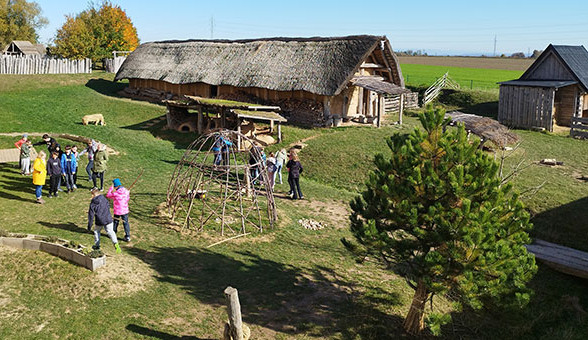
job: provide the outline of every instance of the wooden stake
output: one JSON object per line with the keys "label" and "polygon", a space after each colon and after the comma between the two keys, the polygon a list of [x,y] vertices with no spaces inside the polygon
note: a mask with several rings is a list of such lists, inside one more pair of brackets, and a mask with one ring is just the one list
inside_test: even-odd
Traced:
{"label": "wooden stake", "polygon": [[214,243],[206,247],[207,249],[219,244],[221,244],[227,241],[241,237],[249,235],[251,233],[243,233],[245,234],[241,234],[231,237],[230,237],[221,241]]}
{"label": "wooden stake", "polygon": [[224,291],[225,296],[227,300],[227,309],[229,320],[230,330],[230,334],[233,340],[243,340],[243,336],[242,319],[239,299],[237,289],[229,286]]}

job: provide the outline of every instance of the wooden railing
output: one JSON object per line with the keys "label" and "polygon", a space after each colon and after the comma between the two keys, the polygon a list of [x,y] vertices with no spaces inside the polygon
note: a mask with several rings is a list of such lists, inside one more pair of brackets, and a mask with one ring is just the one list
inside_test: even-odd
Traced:
{"label": "wooden railing", "polygon": [[70,60],[72,59],[58,59],[36,56],[18,56],[2,55],[0,58],[0,74],[56,74],[91,73],[92,69],[92,63],[90,59]]}
{"label": "wooden railing", "polygon": [[425,92],[423,99],[423,106],[434,100],[440,93],[442,89],[447,87],[455,89],[459,89],[460,85],[450,78],[448,72],[441,77],[436,80]]}
{"label": "wooden railing", "polygon": [[578,117],[572,117],[571,120],[571,124],[570,135],[573,137],[588,138],[588,118]]}

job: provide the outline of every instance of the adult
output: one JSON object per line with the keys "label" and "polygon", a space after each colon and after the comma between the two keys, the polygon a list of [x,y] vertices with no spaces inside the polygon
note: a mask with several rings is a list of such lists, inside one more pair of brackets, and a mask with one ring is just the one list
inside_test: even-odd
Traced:
{"label": "adult", "polygon": [[42,136],[42,140],[38,142],[33,144],[33,146],[46,145],[50,155],[52,151],[56,151],[55,150],[55,147],[59,145],[55,139],[51,137],[47,134],[45,134]]}
{"label": "adult", "polygon": [[276,181],[276,175],[279,179],[279,184],[283,184],[282,177],[282,169],[284,165],[285,165],[288,158],[288,156],[286,150],[282,148],[281,150],[276,153],[276,170],[274,173],[274,184]]}
{"label": "adult", "polygon": [[37,204],[43,204],[46,202],[42,198],[42,187],[45,185],[47,172],[46,158],[46,154],[44,151],[40,151],[37,156],[34,162],[33,167],[33,184],[35,185],[36,199]]}
{"label": "adult", "polygon": [[87,227],[88,231],[92,231],[92,227],[95,219],[95,227],[93,231],[95,243],[92,248],[96,250],[100,249],[100,231],[104,228],[114,245],[117,254],[121,254],[121,251],[116,235],[113,230],[113,220],[110,211],[108,200],[102,195],[98,189],[95,188],[91,190],[92,200],[91,200],[88,212],[88,223]]}
{"label": "adult", "polygon": [[94,140],[92,139],[91,141],[87,143],[87,147],[79,153],[78,157],[80,157],[85,154],[87,153],[88,163],[85,169],[87,174],[88,174],[88,181],[91,182],[93,177],[92,170],[93,170],[94,162],[94,155],[97,150],[98,143]]}
{"label": "adult", "polygon": [[129,210],[128,203],[130,199],[130,191],[124,187],[123,187],[119,178],[113,179],[113,184],[108,191],[106,197],[113,200],[114,226],[114,233],[117,234],[118,226],[121,220],[122,220],[125,233],[124,240],[126,242],[130,242],[130,228],[129,224],[128,219]]}
{"label": "adult", "polygon": [[290,185],[290,190],[292,194],[292,199],[302,199],[304,198],[302,194],[299,181],[300,175],[303,171],[302,163],[300,163],[299,158],[296,152],[293,149],[290,153],[290,159],[286,165],[289,172],[288,181]]}
{"label": "adult", "polygon": [[97,188],[97,179],[100,178],[100,186],[99,190],[103,192],[104,177],[104,173],[107,169],[108,156],[106,148],[106,145],[101,143],[97,143],[97,149],[94,155],[93,171],[92,175],[93,185],[94,188]]}

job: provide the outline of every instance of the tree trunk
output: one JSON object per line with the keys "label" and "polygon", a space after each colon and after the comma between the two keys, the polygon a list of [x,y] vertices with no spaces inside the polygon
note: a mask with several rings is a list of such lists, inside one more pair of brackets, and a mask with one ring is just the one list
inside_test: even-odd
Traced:
{"label": "tree trunk", "polygon": [[404,328],[406,332],[412,335],[419,335],[424,329],[424,310],[426,301],[430,293],[428,291],[425,285],[422,281],[419,281],[413,297],[412,303],[403,324]]}

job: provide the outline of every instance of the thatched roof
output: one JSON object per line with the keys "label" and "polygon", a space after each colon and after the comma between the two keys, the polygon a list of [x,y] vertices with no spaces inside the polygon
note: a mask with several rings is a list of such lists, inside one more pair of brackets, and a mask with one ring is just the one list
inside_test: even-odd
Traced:
{"label": "thatched roof", "polygon": [[472,114],[468,114],[458,111],[454,111],[446,114],[452,121],[452,123],[463,123],[466,130],[470,131],[474,134],[486,140],[490,140],[500,147],[515,143],[519,141],[519,136],[512,132],[505,126],[493,119]]}
{"label": "thatched roof", "polygon": [[255,87],[281,91],[301,90],[321,95],[336,95],[344,88],[365,59],[376,49],[383,49],[383,53],[395,79],[391,79],[395,84],[403,85],[400,68],[386,37],[365,35],[334,38],[271,38],[267,39],[230,41],[226,40],[198,40],[153,42],[143,44],[128,56],[114,79],[148,79],[165,81],[173,84],[204,83],[212,85],[230,85],[238,87]]}

